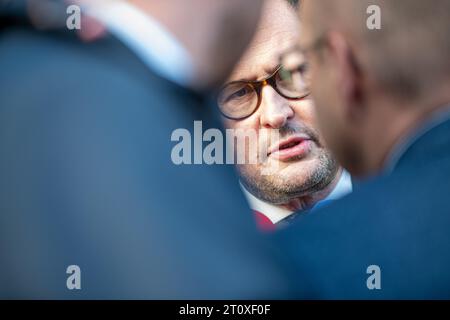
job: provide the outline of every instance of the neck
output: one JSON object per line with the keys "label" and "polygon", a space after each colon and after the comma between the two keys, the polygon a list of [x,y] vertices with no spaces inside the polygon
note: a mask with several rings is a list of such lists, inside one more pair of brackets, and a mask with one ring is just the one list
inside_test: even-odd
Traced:
{"label": "neck", "polygon": [[[398,102],[386,104],[384,108],[381,103],[377,103],[377,108],[370,108],[376,111],[377,115],[371,114],[372,119],[376,119],[376,121],[372,121],[373,126],[364,144],[364,155],[362,162],[366,165],[361,171],[368,173],[367,175],[373,175],[381,171],[386,167],[391,155],[398,146],[410,136],[425,122],[436,112],[448,106],[450,100],[450,96],[446,91],[444,95],[435,95],[440,98],[427,99],[423,99],[418,102],[406,102],[402,103]],[[380,130],[380,124],[382,124],[382,130]]]}

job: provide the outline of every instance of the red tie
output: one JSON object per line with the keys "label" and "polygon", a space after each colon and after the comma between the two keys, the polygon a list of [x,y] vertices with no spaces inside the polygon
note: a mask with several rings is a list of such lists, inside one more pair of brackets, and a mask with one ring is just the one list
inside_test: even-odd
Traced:
{"label": "red tie", "polygon": [[275,226],[269,218],[260,212],[255,210],[254,211],[255,217],[258,228],[263,231],[266,232],[274,231],[276,229]]}

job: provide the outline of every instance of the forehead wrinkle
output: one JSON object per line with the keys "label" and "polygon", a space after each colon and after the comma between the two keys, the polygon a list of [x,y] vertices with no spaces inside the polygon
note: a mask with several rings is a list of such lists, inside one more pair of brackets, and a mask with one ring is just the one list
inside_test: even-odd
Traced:
{"label": "forehead wrinkle", "polygon": [[[230,81],[241,80],[255,80],[269,75],[279,64],[279,58],[281,54],[291,48],[296,42],[297,37],[296,33],[285,30],[281,30],[274,32],[269,36],[259,37],[261,39],[255,39],[237,65],[230,78]],[[260,31],[265,32],[262,28]]]}
{"label": "forehead wrinkle", "polygon": [[253,39],[229,78],[229,81],[244,80],[255,80],[263,78],[269,75],[278,66],[280,54],[294,46],[296,44],[299,34],[299,20],[294,8],[289,5],[286,0],[268,0],[260,21]]}

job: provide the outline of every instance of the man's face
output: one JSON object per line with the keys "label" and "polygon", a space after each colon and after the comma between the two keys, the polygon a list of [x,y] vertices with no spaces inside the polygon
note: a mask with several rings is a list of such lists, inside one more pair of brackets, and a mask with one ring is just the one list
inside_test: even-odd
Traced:
{"label": "man's face", "polygon": [[[258,109],[250,116],[241,120],[233,120],[224,118],[225,126],[231,129],[255,130],[258,138],[258,147],[267,150],[258,150],[260,154],[269,154],[255,164],[240,164],[238,168],[241,179],[246,188],[259,198],[275,204],[283,204],[295,197],[306,195],[323,189],[332,181],[338,170],[337,164],[329,151],[325,149],[323,141],[316,127],[313,104],[309,97],[298,100],[292,100],[284,98],[269,85],[264,85],[261,92],[261,102]],[[285,0],[270,2],[271,8],[266,7],[262,20],[252,43],[230,77],[229,81],[246,80],[258,80],[267,78],[280,65],[280,56],[297,44],[298,36],[298,19],[294,8],[290,7]],[[279,138],[274,141],[270,137],[274,137],[277,130]],[[274,149],[281,149],[277,152],[270,152]],[[250,152],[248,147],[245,152]]]}
{"label": "man's face", "polygon": [[320,20],[316,15],[320,12],[316,1],[310,0],[304,0],[302,3],[301,18],[302,23],[300,31],[299,42],[300,47],[305,54],[305,58],[308,62],[309,66],[310,87],[311,95],[314,100],[318,126],[329,149],[333,151],[339,162],[348,168],[351,166],[353,150],[356,144],[357,138],[351,133],[352,125],[345,117],[344,112],[345,101],[342,101],[342,96],[338,92],[342,79],[336,64],[332,62],[325,48],[321,43],[324,36]]}

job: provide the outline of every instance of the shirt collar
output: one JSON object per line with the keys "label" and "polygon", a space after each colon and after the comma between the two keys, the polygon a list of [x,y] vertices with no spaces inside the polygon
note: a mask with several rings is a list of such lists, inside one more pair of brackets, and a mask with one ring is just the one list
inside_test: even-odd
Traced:
{"label": "shirt collar", "polygon": [[194,71],[192,60],[188,52],[173,34],[157,21],[148,14],[143,12],[138,8],[127,2],[122,0],[115,0],[113,1],[94,1],[83,6],[83,12],[93,17],[103,23],[107,28],[136,54],[148,67],[161,76],[182,86],[187,86],[193,77]]}
{"label": "shirt collar", "polygon": [[274,224],[284,219],[293,213],[293,212],[287,209],[268,203],[256,197],[252,194],[240,183],[241,188],[248,202],[251,209],[259,212],[268,218]]}
{"label": "shirt collar", "polygon": [[351,176],[346,170],[343,170],[340,178],[337,184],[333,190],[323,201],[335,200],[339,199],[352,192],[353,188]]}
{"label": "shirt collar", "polygon": [[391,174],[397,165],[401,158],[412,145],[421,137],[434,128],[438,126],[446,121],[450,119],[450,105],[447,107],[438,109],[438,110],[431,114],[431,116],[410,135],[405,137],[398,142],[392,150],[385,163],[384,174]]}
{"label": "shirt collar", "polygon": [[[267,217],[271,222],[275,224],[286,218],[294,212],[292,211],[273,204],[268,203],[256,197],[252,194],[240,183],[241,189],[242,189],[251,209],[259,212]],[[326,198],[318,202],[336,200],[352,192],[352,183],[350,174],[347,171],[343,170],[340,178],[337,184],[333,190]]]}

